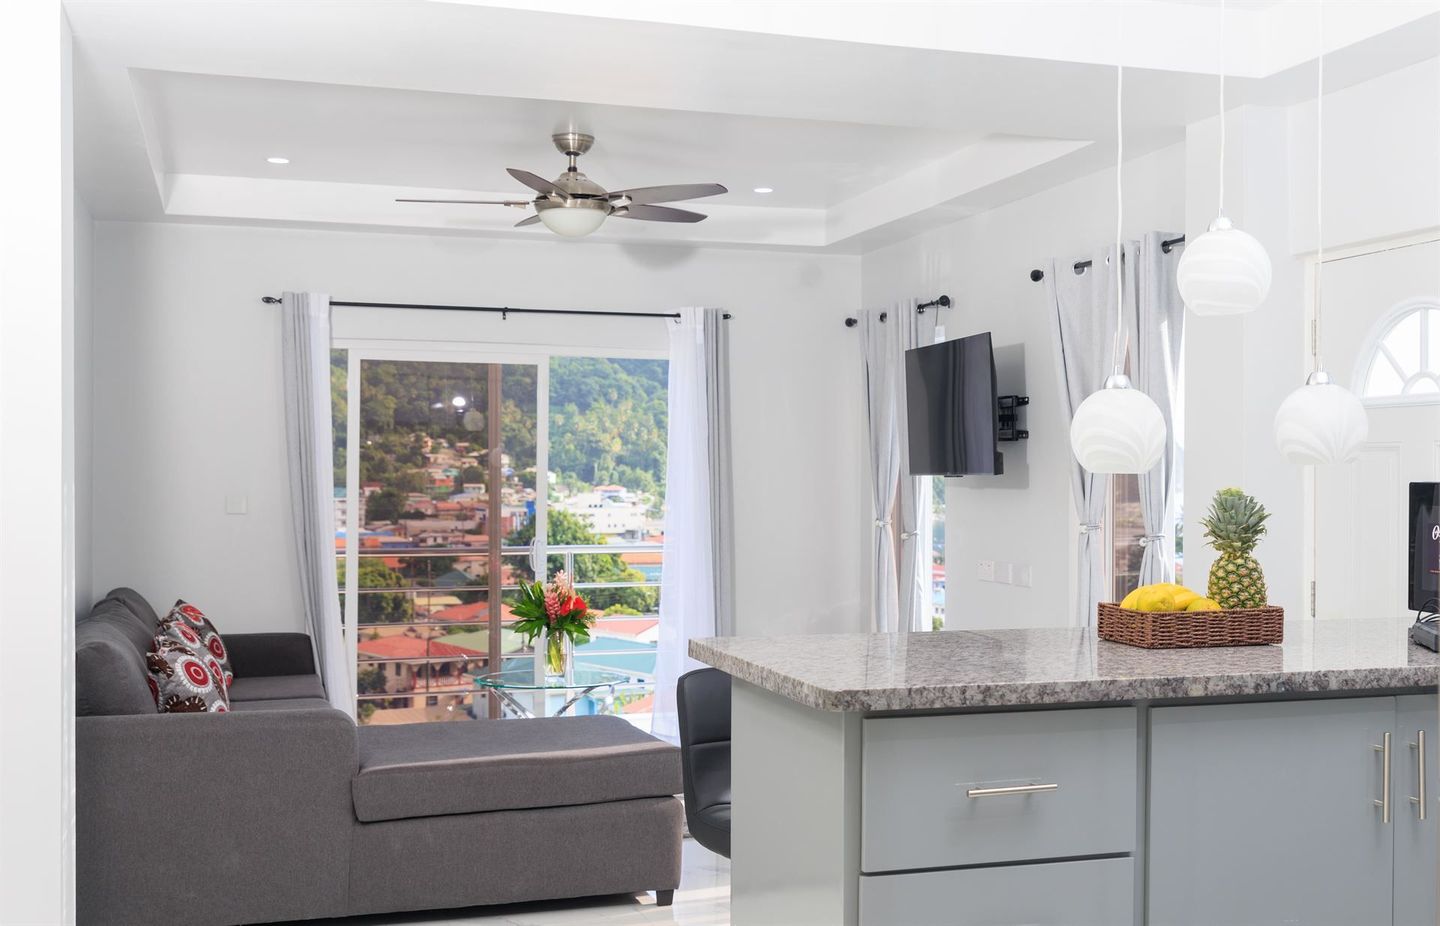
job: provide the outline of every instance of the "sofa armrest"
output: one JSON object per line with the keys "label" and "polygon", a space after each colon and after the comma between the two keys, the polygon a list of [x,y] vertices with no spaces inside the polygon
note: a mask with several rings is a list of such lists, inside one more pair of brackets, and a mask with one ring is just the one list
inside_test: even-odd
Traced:
{"label": "sofa armrest", "polygon": [[303,633],[283,632],[226,634],[223,638],[234,674],[237,678],[316,674],[316,665],[309,636]]}
{"label": "sofa armrest", "polygon": [[79,923],[246,923],[339,916],[346,912],[349,859],[354,817],[350,783],[358,768],[356,728],[347,716],[333,708],[249,713],[131,715],[76,718],[77,913]]}

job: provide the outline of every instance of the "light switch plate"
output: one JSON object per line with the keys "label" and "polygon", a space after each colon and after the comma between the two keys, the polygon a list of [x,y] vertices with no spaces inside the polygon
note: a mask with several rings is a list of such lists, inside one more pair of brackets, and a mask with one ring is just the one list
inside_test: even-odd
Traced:
{"label": "light switch plate", "polygon": [[1013,563],[1001,561],[996,564],[995,581],[1002,584],[1013,584],[1014,567]]}
{"label": "light switch plate", "polygon": [[244,494],[227,494],[225,497],[225,513],[228,515],[244,515],[248,513],[248,497]]}
{"label": "light switch plate", "polygon": [[977,578],[980,581],[987,581],[991,582],[995,581],[996,573],[996,563],[993,561],[985,560],[978,563]]}
{"label": "light switch plate", "polygon": [[1027,564],[1016,564],[1014,572],[1014,585],[1018,587],[1023,587],[1027,588],[1031,587],[1033,580],[1033,570],[1031,565]]}

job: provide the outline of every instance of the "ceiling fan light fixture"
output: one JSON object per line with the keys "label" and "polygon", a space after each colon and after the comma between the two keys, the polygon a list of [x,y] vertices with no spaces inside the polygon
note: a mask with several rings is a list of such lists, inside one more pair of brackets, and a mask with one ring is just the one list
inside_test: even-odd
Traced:
{"label": "ceiling fan light fixture", "polygon": [[596,231],[603,223],[609,211],[607,204],[599,201],[581,200],[572,200],[567,202],[541,206],[537,204],[538,214],[541,221],[551,232],[566,237],[583,237]]}

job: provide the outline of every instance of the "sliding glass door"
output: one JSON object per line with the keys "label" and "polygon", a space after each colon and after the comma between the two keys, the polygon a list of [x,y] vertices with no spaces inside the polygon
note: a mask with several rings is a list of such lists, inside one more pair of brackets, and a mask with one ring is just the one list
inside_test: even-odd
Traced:
{"label": "sliding glass door", "polygon": [[495,718],[513,713],[514,700],[503,703],[474,681],[479,674],[534,666],[534,654],[511,629],[508,609],[519,582],[567,570],[598,620],[591,642],[576,650],[574,667],[623,676],[624,681],[571,707],[572,712],[613,712],[647,728],[658,630],[658,589],[662,555],[666,361],[661,359],[467,353],[367,348],[335,351],[332,381],[336,422],[336,553],[347,636],[354,652],[357,714],[363,724]]}

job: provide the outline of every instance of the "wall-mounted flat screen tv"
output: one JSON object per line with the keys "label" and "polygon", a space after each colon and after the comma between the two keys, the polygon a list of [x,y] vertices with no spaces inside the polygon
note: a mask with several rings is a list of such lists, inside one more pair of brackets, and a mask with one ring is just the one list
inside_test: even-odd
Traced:
{"label": "wall-mounted flat screen tv", "polygon": [[999,434],[996,378],[990,332],[907,350],[905,358],[909,462],[910,474],[955,476],[1003,474],[1003,458],[997,447]]}

